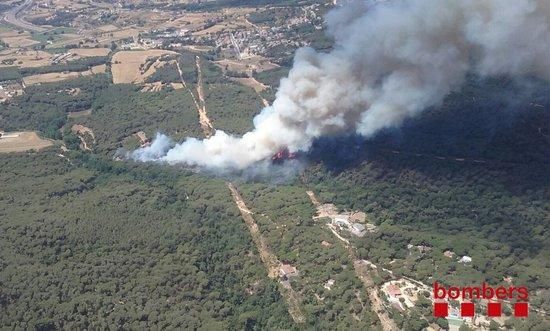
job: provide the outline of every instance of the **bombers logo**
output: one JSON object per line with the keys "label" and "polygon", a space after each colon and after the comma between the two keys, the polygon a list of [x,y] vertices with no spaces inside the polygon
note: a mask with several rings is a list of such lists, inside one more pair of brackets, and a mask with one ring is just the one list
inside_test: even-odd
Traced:
{"label": "bombers logo", "polygon": [[446,287],[436,282],[433,284],[434,310],[434,317],[447,317],[449,311],[447,300],[456,300],[460,301],[460,313],[461,317],[473,317],[475,313],[475,304],[472,302],[465,302],[477,299],[484,299],[489,301],[487,304],[487,317],[498,317],[502,315],[502,306],[501,302],[493,302],[490,300],[515,300],[514,307],[514,317],[528,317],[529,307],[528,302],[529,293],[527,287],[507,287],[501,286],[494,288],[484,282],[481,286],[451,287]]}

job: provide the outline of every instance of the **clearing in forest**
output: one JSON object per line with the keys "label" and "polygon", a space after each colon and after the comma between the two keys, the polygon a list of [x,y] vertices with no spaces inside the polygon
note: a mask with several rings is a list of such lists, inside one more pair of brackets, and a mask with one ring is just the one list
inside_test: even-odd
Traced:
{"label": "clearing in forest", "polygon": [[255,55],[255,56],[250,57],[239,60],[225,59],[214,62],[223,69],[232,71],[236,72],[247,73],[252,74],[253,71],[260,72],[274,69],[280,66],[271,62],[266,58],[259,56]]}
{"label": "clearing in forest", "polygon": [[67,114],[67,118],[76,119],[80,118],[85,117],[91,116],[92,112],[91,108],[87,110],[70,112]]}
{"label": "clearing in forest", "polygon": [[253,77],[249,77],[237,78],[234,77],[230,79],[234,81],[235,81],[245,86],[253,88],[257,93],[263,91],[269,87],[267,86],[262,83],[258,81]]}
{"label": "clearing in forest", "polygon": [[[89,128],[83,125],[79,124],[74,124],[71,128],[72,133],[78,136],[78,137],[81,141],[80,148],[83,150],[89,151],[91,150],[90,145],[96,143],[95,138],[94,132]],[[87,143],[87,139],[89,140]]]}
{"label": "clearing in forest", "polygon": [[52,141],[40,138],[36,132],[2,132],[0,139],[0,153],[21,152],[33,150],[39,150],[53,145]]}

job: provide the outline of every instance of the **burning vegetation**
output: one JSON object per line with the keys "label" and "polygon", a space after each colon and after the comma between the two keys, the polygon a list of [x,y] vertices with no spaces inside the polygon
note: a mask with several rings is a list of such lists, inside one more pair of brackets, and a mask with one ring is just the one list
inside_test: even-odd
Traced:
{"label": "burning vegetation", "polygon": [[[383,129],[399,127],[405,121],[442,102],[447,95],[464,84],[468,75],[474,74],[483,78],[505,75],[513,77],[532,76],[543,79],[550,79],[550,27],[547,23],[550,17],[550,7],[543,0],[522,0],[505,7],[498,0],[477,1],[471,0],[457,1],[447,0],[397,1],[383,2],[353,1],[330,12],[327,16],[327,31],[335,40],[332,52],[318,52],[308,46],[298,50],[288,77],[282,79],[274,102],[254,118],[254,129],[240,137],[219,130],[209,138],[202,140],[190,138],[180,144],[160,146],[154,143],[148,148],[159,147],[154,151],[136,151],[131,157],[143,161],[162,161],[192,165],[205,168],[235,170],[245,169],[270,158],[274,162],[294,157],[284,149],[307,152],[317,138],[342,134],[355,134],[371,138]],[[148,158],[149,154],[159,157]]]}
{"label": "burning vegetation", "polygon": [[298,157],[298,153],[290,152],[289,152],[288,148],[285,148],[280,150],[275,154],[271,157],[272,163],[276,164],[280,164],[284,162],[286,160],[296,159]]}

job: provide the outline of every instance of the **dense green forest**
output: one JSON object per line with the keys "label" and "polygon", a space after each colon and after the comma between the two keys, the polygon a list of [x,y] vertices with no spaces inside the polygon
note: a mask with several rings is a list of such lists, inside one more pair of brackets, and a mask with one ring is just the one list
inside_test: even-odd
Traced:
{"label": "dense green forest", "polygon": [[8,67],[1,67],[0,70],[0,76],[2,79],[4,81],[21,79],[22,76],[17,66],[10,66]]}
{"label": "dense green forest", "polygon": [[153,93],[142,93],[139,86],[128,84],[112,85],[101,91],[91,105],[92,113],[91,117],[75,120],[93,129],[96,137],[98,151],[106,153],[113,151],[120,147],[123,140],[138,131],[144,131],[150,138],[158,131],[163,131],[176,139],[188,136],[200,136],[200,129],[197,123],[197,112],[191,96],[185,89],[175,90],[169,89]]}
{"label": "dense green forest", "polygon": [[208,84],[205,93],[208,114],[214,125],[217,128],[233,134],[243,134],[253,129],[252,118],[261,111],[263,105],[260,99],[252,88],[231,83],[224,84]]}
{"label": "dense green forest", "polygon": [[37,327],[72,329],[139,329],[158,328],[181,329],[289,329],[292,324],[277,290],[277,284],[269,279],[223,182],[164,167],[105,161],[96,158],[76,155],[61,159],[54,151],[36,154],[4,155],[0,158],[2,188],[0,198],[0,326],[8,328],[32,329]]}
{"label": "dense green forest", "polygon": [[[176,138],[201,135],[193,102],[187,90],[166,89],[160,92],[140,93],[140,87],[128,84],[112,85],[108,74],[30,87],[25,94],[0,107],[2,126],[8,130],[31,129],[64,141],[71,151],[60,157],[56,146],[40,153],[2,155],[0,159],[4,186],[0,194],[2,266],[0,270],[1,326],[19,328],[53,328],[74,329],[115,327],[120,328],[290,329],[294,327],[277,283],[269,279],[227,189],[222,181],[190,173],[179,168],[111,161],[113,152],[124,144],[133,133],[143,129],[150,137],[159,129]],[[368,299],[361,291],[361,283],[354,277],[352,265],[344,248],[338,245],[319,253],[320,237],[331,237],[319,229],[304,237],[311,224],[312,208],[299,189],[288,187],[297,203],[287,205],[285,219],[279,222],[295,226],[281,247],[276,240],[278,233],[263,229],[280,258],[298,265],[303,275],[295,282],[307,317],[307,325],[328,328],[364,328],[378,325],[377,318],[369,308]],[[250,128],[250,120],[261,107],[260,99],[252,89],[221,79],[221,71],[208,62],[203,68],[207,106],[215,126],[240,134]],[[78,151],[79,140],[67,129],[73,124],[82,124],[93,129],[96,141],[92,153]],[[265,193],[266,186],[248,188],[242,183],[244,190],[254,196],[253,207],[271,214],[265,199],[278,198]],[[331,292],[324,289],[323,285],[332,276],[338,282]],[[91,115],[68,117],[69,113],[89,109]],[[296,224],[290,219],[298,215],[302,221]],[[69,88],[80,88],[79,94],[70,93]],[[327,261],[331,261],[331,270],[325,270]],[[188,56],[187,68],[194,64]],[[279,213],[271,216],[276,219],[283,215]]]}
{"label": "dense green forest", "polygon": [[254,77],[259,81],[266,85],[271,87],[271,88],[275,89],[279,86],[279,82],[282,78],[287,76],[289,72],[289,68],[283,67],[279,67],[271,70],[254,73]]}

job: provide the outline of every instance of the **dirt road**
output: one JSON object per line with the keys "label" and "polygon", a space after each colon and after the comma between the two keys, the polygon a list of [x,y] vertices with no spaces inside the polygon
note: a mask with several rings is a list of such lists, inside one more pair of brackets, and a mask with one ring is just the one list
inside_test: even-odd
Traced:
{"label": "dirt road", "polygon": [[369,271],[361,260],[356,258],[353,247],[349,246],[348,251],[353,261],[355,273],[356,275],[361,281],[368,294],[372,306],[371,308],[377,315],[384,331],[397,331],[399,329],[393,320],[392,320],[383,304],[383,302],[380,297],[379,290],[370,276]]}
{"label": "dirt road", "polygon": [[215,131],[213,126],[210,120],[207,115],[206,105],[204,96],[203,85],[202,72],[200,62],[200,57],[196,56],[197,80],[197,92],[199,99],[200,103],[200,107],[198,108],[199,114],[199,121],[201,126],[204,133],[207,138],[213,135],[214,131]]}
{"label": "dirt road", "polygon": [[[272,251],[261,234],[249,208],[246,205],[243,199],[234,184],[228,182],[227,185],[244,221],[248,228],[251,235],[252,239],[260,254],[260,257],[268,272],[268,276],[273,279],[277,279],[279,275],[279,271],[281,263]],[[287,303],[289,313],[296,323],[304,323],[306,320],[301,308],[301,301],[298,293],[292,289],[291,285],[288,282],[285,287],[280,284],[279,289],[281,294]]]}
{"label": "dirt road", "polygon": [[176,64],[179,74],[181,82],[190,94],[193,100],[199,115],[199,123],[204,134],[206,138],[212,136],[215,130],[210,120],[207,115],[206,109],[206,105],[203,92],[203,88],[202,73],[200,65],[200,59],[197,55],[196,59],[197,75],[197,93],[199,97],[199,102],[194,94],[188,86],[185,81],[183,77],[183,73],[179,63],[176,59]]}
{"label": "dirt road", "polygon": [[175,61],[182,85],[185,87],[190,94],[198,111],[199,111],[200,107],[195,96],[191,90],[190,90],[183,77],[183,73],[180,66],[178,61],[177,60]]}

